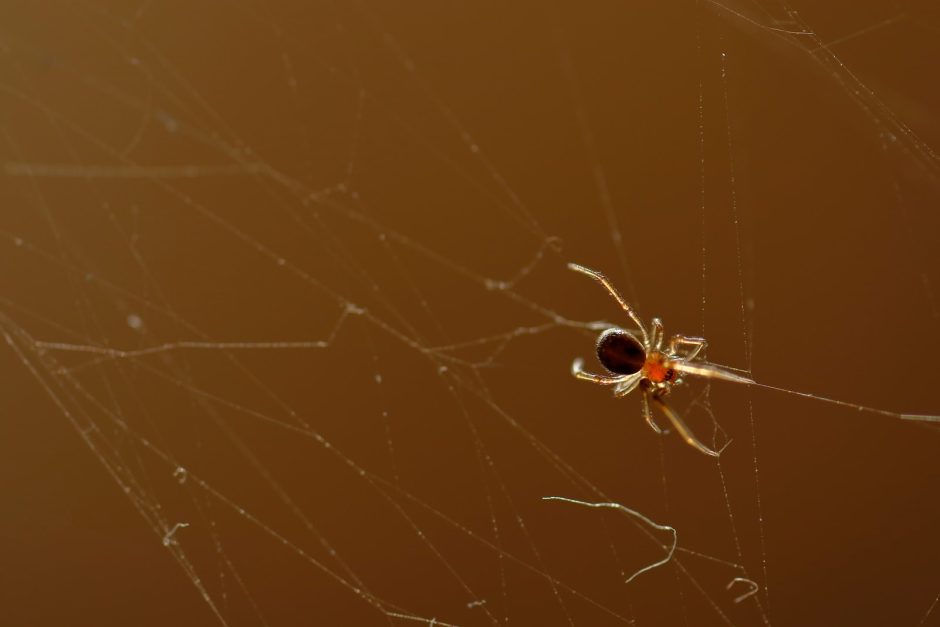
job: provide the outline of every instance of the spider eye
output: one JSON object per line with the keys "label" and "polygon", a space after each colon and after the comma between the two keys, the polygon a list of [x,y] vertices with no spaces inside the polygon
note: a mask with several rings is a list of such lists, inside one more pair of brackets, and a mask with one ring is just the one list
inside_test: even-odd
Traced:
{"label": "spider eye", "polygon": [[646,362],[646,352],[642,344],[631,334],[621,329],[612,328],[605,330],[597,339],[597,355],[600,362],[607,370],[616,374],[629,375],[640,371]]}

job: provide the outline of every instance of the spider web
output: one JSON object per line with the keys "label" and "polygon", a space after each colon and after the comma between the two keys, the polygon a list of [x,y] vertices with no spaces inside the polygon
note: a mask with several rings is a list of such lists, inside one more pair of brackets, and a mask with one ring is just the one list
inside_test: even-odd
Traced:
{"label": "spider web", "polygon": [[[937,432],[930,423],[826,402],[826,397],[909,414],[937,414],[936,203],[938,199],[937,95],[931,81],[939,19],[918,6],[852,2],[826,7],[704,0],[699,3],[477,6],[244,2],[218,6],[171,3],[10,3],[0,20],[3,198],[0,232],[5,494],[3,606],[10,624],[545,624],[575,625],[937,624]],[[598,327],[628,323],[602,289],[564,268],[572,261],[606,272],[645,319],[661,315],[667,331],[708,337],[708,360],[741,370],[771,388],[691,381],[669,399],[706,444],[725,449],[717,461],[647,429],[635,395],[620,399],[569,376],[572,359],[590,356]]]}

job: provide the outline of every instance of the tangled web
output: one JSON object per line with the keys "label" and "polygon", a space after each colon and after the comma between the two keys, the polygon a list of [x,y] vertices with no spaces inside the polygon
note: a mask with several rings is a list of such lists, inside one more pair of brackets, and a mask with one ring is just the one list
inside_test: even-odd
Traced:
{"label": "tangled web", "polygon": [[[0,528],[10,542],[4,604],[14,624],[481,624],[563,625],[938,624],[936,401],[931,391],[940,341],[935,285],[940,164],[929,146],[940,138],[933,81],[940,19],[913,5],[855,2],[821,9],[775,1],[701,2],[485,5],[246,2],[196,6],[169,2],[9,3],[0,18],[2,167],[0,331],[3,335],[5,492],[13,511]],[[755,378],[759,386],[688,380],[669,401],[721,457],[703,457],[673,433],[657,435],[645,426],[636,394],[617,399],[570,376],[571,362],[590,355],[599,329],[630,324],[598,288],[564,269],[572,260],[606,272],[644,319],[661,316],[668,331],[708,337],[708,360]]]}

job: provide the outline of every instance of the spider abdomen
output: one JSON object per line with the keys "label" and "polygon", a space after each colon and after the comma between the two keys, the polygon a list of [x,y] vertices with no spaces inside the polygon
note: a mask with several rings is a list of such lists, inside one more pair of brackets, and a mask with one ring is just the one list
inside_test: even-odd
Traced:
{"label": "spider abdomen", "polygon": [[622,375],[628,375],[636,373],[643,369],[647,361],[647,355],[643,344],[628,332],[617,328],[612,328],[604,331],[598,338],[596,348],[599,361],[610,372]]}

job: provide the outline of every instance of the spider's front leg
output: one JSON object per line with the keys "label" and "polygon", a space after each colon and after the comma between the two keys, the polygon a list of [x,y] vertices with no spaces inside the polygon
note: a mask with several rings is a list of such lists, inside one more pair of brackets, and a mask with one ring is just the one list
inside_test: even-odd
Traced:
{"label": "spider's front leg", "polygon": [[661,397],[654,394],[652,400],[666,416],[685,442],[694,448],[707,455],[714,457],[718,457],[719,453],[709,448],[699,441],[689,428],[679,416]]}
{"label": "spider's front leg", "polygon": [[668,348],[670,356],[678,356],[678,351],[682,348],[688,349],[686,354],[681,358],[687,361],[693,361],[699,354],[703,350],[707,347],[707,343],[704,338],[687,336],[677,334],[671,337]]}
{"label": "spider's front leg", "polygon": [[651,322],[650,339],[650,348],[654,349],[658,351],[661,350],[664,337],[663,322],[658,318],[653,318]]}
{"label": "spider's front leg", "polygon": [[654,420],[651,409],[649,399],[650,393],[645,389],[642,390],[641,400],[643,417],[650,428],[659,435],[663,435],[667,432],[660,427]]}

